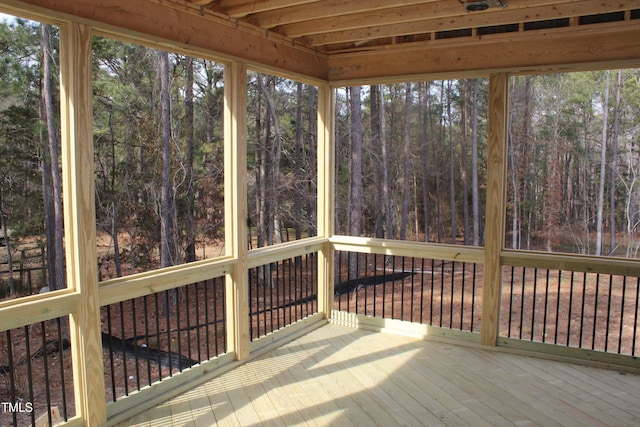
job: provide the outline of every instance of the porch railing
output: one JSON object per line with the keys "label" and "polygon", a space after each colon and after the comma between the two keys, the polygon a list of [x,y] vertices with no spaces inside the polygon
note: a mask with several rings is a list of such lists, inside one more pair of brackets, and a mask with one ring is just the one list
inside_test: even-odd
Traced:
{"label": "porch railing", "polygon": [[377,317],[400,320],[434,326],[471,332],[478,332],[481,312],[478,308],[477,300],[482,294],[482,264],[452,260],[338,251],[336,254],[337,264],[334,305],[337,310]]}
{"label": "porch railing", "polygon": [[[318,296],[324,284],[319,284],[318,252],[330,246],[335,252],[334,307],[337,313],[350,312],[362,319],[382,319],[425,328],[431,334],[479,341],[484,273],[484,249],[336,236],[328,240],[317,238],[249,251],[247,269],[249,338],[252,352],[310,321],[320,319]],[[238,264],[236,259],[221,258],[103,282],[98,291],[101,309],[107,409],[109,419],[140,406],[148,396],[165,396],[193,379],[233,361],[234,354],[227,352],[224,327],[230,318],[224,307],[229,303],[224,277]],[[637,366],[640,277],[638,261],[503,251],[501,258],[503,272],[498,345]],[[0,386],[6,389],[2,399],[14,405],[30,402],[37,409],[33,415],[4,411],[2,424],[31,425],[38,416],[67,418],[69,426],[82,423],[74,413],[73,369],[59,369],[72,363],[64,338],[65,324],[81,302],[71,289],[26,298],[21,305],[1,304],[3,324],[0,341]],[[28,372],[45,362],[48,378],[40,380]],[[58,348],[34,358],[36,347]],[[61,364],[51,369],[51,361]]]}
{"label": "porch railing", "polygon": [[317,259],[314,253],[308,253],[303,255],[265,264],[249,269],[249,310],[250,320],[249,325],[251,342],[273,332],[281,329],[317,312],[318,308]]}
{"label": "porch railing", "polygon": [[552,255],[537,253],[505,252],[504,259],[501,313],[501,336],[515,339],[620,355],[637,356],[640,351],[638,332],[640,309],[640,266],[637,260],[607,259],[569,255]]}

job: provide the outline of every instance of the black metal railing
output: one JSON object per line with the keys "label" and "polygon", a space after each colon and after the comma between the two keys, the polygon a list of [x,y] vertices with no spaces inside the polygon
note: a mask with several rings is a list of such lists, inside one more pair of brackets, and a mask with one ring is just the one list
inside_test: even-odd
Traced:
{"label": "black metal railing", "polygon": [[36,425],[36,422],[50,425],[67,420],[75,415],[73,378],[73,372],[70,352],[69,325],[68,317],[62,317],[14,329],[3,331],[0,336],[0,426],[9,426]]}
{"label": "black metal railing", "polygon": [[640,350],[637,338],[639,309],[640,278],[608,274],[553,270],[529,267],[505,267],[502,294],[501,335],[507,337],[606,352],[636,356]]}
{"label": "black metal railing", "polygon": [[318,289],[317,276],[317,255],[311,253],[271,263],[249,269],[249,295],[250,337],[252,341],[318,312],[317,300]]}
{"label": "black metal railing", "polygon": [[108,399],[114,401],[131,393],[226,352],[225,327],[225,279],[221,277],[101,307],[102,321],[102,337],[105,365],[105,383]]}
{"label": "black metal railing", "polygon": [[482,295],[482,265],[473,263],[388,255],[337,251],[334,307],[338,310],[384,318],[396,319],[452,329],[474,332],[478,331],[481,312],[479,305]]}

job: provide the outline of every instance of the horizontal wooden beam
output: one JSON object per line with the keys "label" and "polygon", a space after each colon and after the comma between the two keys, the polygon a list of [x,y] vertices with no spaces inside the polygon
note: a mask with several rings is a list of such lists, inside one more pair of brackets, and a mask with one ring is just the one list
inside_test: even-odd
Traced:
{"label": "horizontal wooden beam", "polygon": [[1,0],[0,6],[37,13],[43,16],[75,21],[90,25],[95,29],[119,37],[128,36],[141,41],[145,41],[168,50],[185,50],[202,53],[220,61],[238,60],[266,71],[272,70],[287,76],[299,76],[321,81],[326,80],[326,58],[313,50],[297,45],[290,40],[276,34],[269,33],[238,21],[226,19],[195,4],[177,0],[82,0]]}
{"label": "horizontal wooden beam", "polygon": [[470,13],[462,15],[458,13],[459,4],[450,5],[446,8],[434,3],[429,6],[432,10],[428,13],[420,15],[421,19],[416,16],[408,16],[399,22],[387,22],[375,25],[339,31],[334,24],[332,30],[320,34],[302,37],[301,41],[310,46],[316,46],[380,38],[467,29],[559,19],[601,13],[602,10],[613,11],[622,11],[629,6],[615,1],[591,0],[556,4],[552,9],[545,0],[536,0],[528,3],[526,8],[515,5],[511,6],[507,9],[492,8],[482,13]]}
{"label": "horizontal wooden beam", "polygon": [[453,261],[463,262],[484,263],[484,248],[456,245],[416,242],[348,236],[337,235],[332,237],[328,240],[333,246],[335,250],[356,252],[381,254],[393,256],[402,256]]}
{"label": "horizontal wooden beam", "polygon": [[551,34],[542,30],[530,31],[525,34],[519,33],[461,38],[449,41],[423,42],[409,45],[404,49],[375,50],[330,55],[328,62],[328,77],[331,83],[336,86],[401,80],[442,78],[446,76],[485,76],[492,72],[523,72],[560,71],[597,68],[628,67],[640,65],[640,20],[609,24],[597,24],[578,28],[556,29]]}

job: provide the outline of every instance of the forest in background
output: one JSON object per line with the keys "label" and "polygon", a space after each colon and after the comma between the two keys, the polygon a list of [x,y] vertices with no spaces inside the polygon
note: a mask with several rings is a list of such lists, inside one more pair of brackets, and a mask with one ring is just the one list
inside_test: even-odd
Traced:
{"label": "forest in background", "polygon": [[[224,254],[223,65],[210,61],[99,37],[93,41],[94,129],[96,208],[101,278],[109,278]],[[336,89],[336,233],[479,246],[483,244],[486,183],[487,115],[487,79],[468,79],[355,87]],[[640,69],[512,77],[510,81],[510,109],[507,186],[508,203],[506,248],[636,257],[640,241],[636,233],[640,219],[640,197],[637,180],[640,121]],[[57,28],[23,20],[6,20],[0,23],[0,212],[3,248],[1,252],[3,294],[29,293],[15,284],[19,252],[26,247],[41,248],[46,255],[46,269],[39,286],[65,287],[62,249]],[[251,71],[248,78],[248,146],[249,246],[253,248],[311,236],[316,234],[317,164],[317,92],[314,86]]]}

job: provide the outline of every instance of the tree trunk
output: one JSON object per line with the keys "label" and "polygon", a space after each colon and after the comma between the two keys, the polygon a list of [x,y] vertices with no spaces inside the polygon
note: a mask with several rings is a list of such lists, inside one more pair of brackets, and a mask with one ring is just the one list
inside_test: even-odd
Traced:
{"label": "tree trunk", "polygon": [[160,98],[161,118],[161,139],[162,155],[161,192],[160,221],[161,223],[161,267],[167,267],[173,265],[173,250],[171,242],[173,237],[172,222],[172,208],[173,204],[171,199],[172,189],[170,177],[171,167],[171,150],[170,141],[171,137],[170,106],[169,69],[169,56],[167,51],[160,51],[159,56]]}
{"label": "tree trunk", "polygon": [[411,96],[412,87],[410,83],[406,83],[405,92],[404,119],[403,140],[403,157],[404,161],[403,170],[403,189],[401,215],[400,234],[400,240],[406,240],[407,234],[408,215],[410,191],[410,184],[409,180],[410,176],[410,122]]}
{"label": "tree trunk", "polygon": [[430,84],[425,81],[423,90],[421,90],[421,107],[422,111],[420,129],[421,127],[421,135],[423,151],[423,164],[421,168],[422,194],[422,203],[424,223],[424,241],[429,243],[430,237],[430,226],[429,216],[430,210],[428,185],[429,187],[428,176],[428,172],[430,169],[430,153],[428,128],[427,124],[429,120],[429,92]]}
{"label": "tree trunk", "polygon": [[0,226],[2,229],[2,236],[5,245],[7,249],[7,261],[8,275],[9,291],[10,295],[15,294],[16,290],[13,269],[13,260],[12,253],[11,244],[4,212],[3,205],[2,189],[0,187]]}
{"label": "tree trunk", "polygon": [[461,100],[462,104],[461,109],[461,125],[462,129],[461,146],[460,148],[461,152],[460,178],[463,192],[462,200],[463,206],[463,239],[464,245],[469,245],[469,190],[467,168],[467,140],[468,136],[467,131],[467,109],[469,108],[468,85],[468,80],[462,80]]}
{"label": "tree trunk", "polygon": [[362,133],[361,110],[361,89],[358,85],[350,88],[351,97],[351,177],[352,175],[350,194],[351,194],[350,227],[350,234],[353,236],[360,236],[362,229],[362,225],[361,221],[362,215],[362,200],[363,196],[362,179]]}
{"label": "tree trunk", "polygon": [[603,216],[604,206],[604,198],[605,180],[607,157],[607,137],[609,93],[610,70],[606,74],[605,95],[603,109],[603,116],[602,133],[601,146],[600,169],[600,178],[597,205],[596,234],[596,244],[595,255],[602,255]]}
{"label": "tree trunk", "polygon": [[623,71],[618,69],[618,77],[616,89],[616,105],[614,113],[614,124],[612,140],[611,165],[610,170],[609,194],[610,198],[610,250],[609,255],[614,255],[617,246],[616,237],[616,183],[618,171],[618,146],[620,118],[621,92]]}
{"label": "tree trunk", "polygon": [[[56,113],[54,105],[52,64],[53,60],[53,52],[51,46],[51,27],[46,24],[41,24],[41,37],[43,57],[43,75],[42,96],[44,107],[44,118],[46,122],[48,141],[48,158],[42,174],[52,177],[50,181],[47,180],[50,186],[50,191],[47,189],[48,185],[44,185],[45,207],[52,208],[53,217],[47,221],[47,242],[48,250],[53,252],[49,254],[50,270],[50,277],[49,286],[50,290],[66,288],[63,236],[62,178],[59,164],[60,146],[59,131],[57,126]],[[52,245],[48,240],[52,238]]]}
{"label": "tree trunk", "polygon": [[[371,138],[374,146],[375,160],[373,166],[374,175],[378,178],[374,180],[376,192],[379,195],[383,194],[383,179],[380,179],[383,175],[383,166],[381,138],[380,113],[380,93],[378,84],[370,86],[370,100]],[[383,224],[385,207],[383,197],[377,197],[375,204],[375,216],[374,235],[378,238],[384,238],[384,228]]]}
{"label": "tree trunk", "polygon": [[480,211],[479,190],[478,167],[478,99],[479,83],[478,79],[474,79],[473,98],[472,121],[471,120],[472,144],[472,198],[473,232],[473,246],[480,246]]}
{"label": "tree trunk", "polygon": [[385,104],[383,86],[380,86],[379,100],[380,104],[379,114],[380,118],[380,140],[382,160],[382,168],[383,190],[382,194],[383,198],[383,204],[385,212],[385,223],[386,239],[392,239],[394,235],[393,230],[393,219],[391,205],[391,200],[389,184],[389,163],[386,134],[386,127]]}
{"label": "tree trunk", "polygon": [[184,168],[186,189],[186,193],[184,222],[185,226],[185,258],[186,262],[192,262],[196,260],[195,224],[195,194],[193,170],[194,155],[194,75],[193,58],[190,56],[186,56],[185,61],[186,84],[185,91],[185,163]]}
{"label": "tree trunk", "polygon": [[[452,244],[455,244],[457,240],[457,221],[456,202],[455,179],[454,151],[453,132],[452,115],[451,111],[452,103],[451,99],[452,95],[452,81],[449,79],[447,86],[447,115],[448,129],[449,155],[450,189],[449,187],[450,195],[451,225]],[[443,83],[443,90],[444,88],[444,81]]]}
{"label": "tree trunk", "polygon": [[[350,87],[351,99],[351,179],[350,193],[351,207],[349,215],[349,231],[351,236],[360,236],[362,232],[362,225],[361,221],[362,217],[363,188],[362,179],[362,133],[361,110],[361,88],[357,86]],[[349,277],[354,280],[360,274],[358,273],[357,254],[353,257],[349,256]]]}
{"label": "tree trunk", "polygon": [[303,125],[302,121],[303,93],[303,84],[299,82],[296,85],[296,112],[295,135],[295,169],[294,173],[296,178],[296,187],[294,212],[295,230],[296,241],[301,239],[303,227],[302,222],[302,207],[304,200],[303,196],[304,188],[303,184],[304,180],[303,171],[303,154],[302,141]]}

